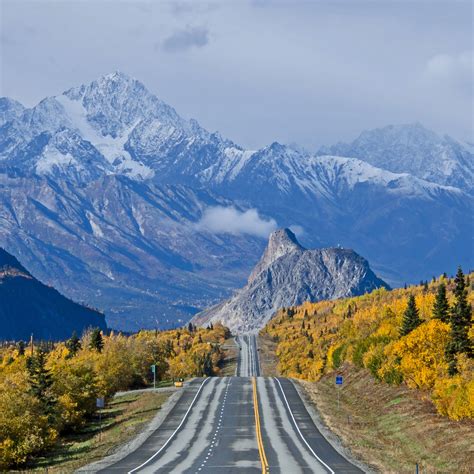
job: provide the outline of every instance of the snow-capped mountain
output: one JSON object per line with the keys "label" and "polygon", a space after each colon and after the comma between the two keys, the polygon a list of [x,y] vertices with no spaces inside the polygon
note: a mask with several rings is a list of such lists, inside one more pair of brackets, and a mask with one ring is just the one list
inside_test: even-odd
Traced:
{"label": "snow-capped mountain", "polygon": [[270,235],[269,242],[264,254],[248,279],[247,285],[235,293],[231,298],[196,315],[192,320],[197,324],[206,325],[212,323],[221,322],[237,334],[257,331],[262,328],[275,313],[283,307],[296,306],[308,301],[314,302],[323,299],[332,299],[359,295],[387,285],[372,272],[367,261],[350,249],[330,248],[307,250],[300,245],[295,236],[289,229],[280,229]]}
{"label": "snow-capped mountain", "polygon": [[14,100],[4,97],[0,98],[0,127],[5,123],[12,120],[21,115],[25,108],[22,104]]}
{"label": "snow-capped mountain", "polygon": [[419,123],[396,126],[392,125],[379,129],[362,132],[359,137],[350,143],[340,143],[330,147],[324,147],[317,154],[328,154],[358,158],[378,167],[399,173],[404,172],[409,173],[417,177],[440,184],[458,187],[472,193],[474,189],[474,151],[472,146],[461,143],[446,135],[440,136],[424,127]]}
{"label": "snow-capped mountain", "polygon": [[[472,195],[459,188],[420,178],[409,157],[411,148],[399,148],[404,165],[396,170],[369,162],[372,158],[312,154],[296,147],[274,143],[259,150],[247,150],[220,136],[204,129],[194,120],[187,120],[147,90],[143,84],[121,73],[113,73],[40,102],[30,110],[9,99],[0,100],[0,245],[21,258],[38,278],[53,284],[68,296],[104,308],[112,326],[156,325],[155,320],[175,320],[218,300],[242,284],[264,247],[265,240],[245,233],[208,231],[197,224],[208,207],[256,208],[262,216],[275,219],[279,226],[297,228],[306,247],[330,247],[338,244],[354,249],[369,260],[377,272],[393,286],[455,269],[456,265],[472,266]],[[432,157],[436,147],[421,129],[418,140]],[[459,158],[459,169],[465,168],[468,181],[470,167]],[[388,147],[389,140],[382,137],[380,147]],[[423,147],[412,148],[421,157]]]}

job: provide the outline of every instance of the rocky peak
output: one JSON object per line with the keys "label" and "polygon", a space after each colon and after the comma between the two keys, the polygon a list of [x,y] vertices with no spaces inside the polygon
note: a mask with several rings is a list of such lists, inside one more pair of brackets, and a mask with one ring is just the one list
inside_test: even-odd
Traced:
{"label": "rocky peak", "polygon": [[192,320],[203,325],[220,321],[236,333],[255,332],[262,328],[278,309],[301,304],[306,301],[314,302],[324,299],[333,299],[364,294],[380,287],[387,287],[386,283],[381,280],[372,272],[367,261],[351,249],[329,248],[307,250],[300,246],[292,232],[287,229],[282,229],[273,233],[264,255],[253,272],[246,286],[234,294],[231,298],[196,315]]}
{"label": "rocky peak", "polygon": [[21,113],[25,110],[24,106],[20,103],[12,99],[5,97],[0,97],[0,126],[7,122],[16,118],[21,115]]}
{"label": "rocky peak", "polygon": [[303,251],[304,249],[299,243],[294,233],[289,228],[282,228],[284,229],[279,229],[271,233],[269,239],[267,246],[262,257],[251,274],[248,280],[250,284],[260,273],[271,265],[276,260],[283,256],[296,251]]}

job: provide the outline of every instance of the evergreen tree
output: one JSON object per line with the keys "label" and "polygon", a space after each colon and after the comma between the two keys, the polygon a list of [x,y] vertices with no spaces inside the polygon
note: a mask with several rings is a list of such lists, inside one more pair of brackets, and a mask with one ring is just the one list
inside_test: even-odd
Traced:
{"label": "evergreen tree", "polygon": [[408,300],[408,304],[403,317],[402,326],[400,330],[400,335],[404,336],[408,334],[421,324],[422,321],[419,317],[419,313],[416,304],[414,295],[410,295]]}
{"label": "evergreen tree", "polygon": [[100,353],[102,351],[104,344],[101,332],[99,328],[94,328],[91,333],[90,348]]}
{"label": "evergreen tree", "polygon": [[70,339],[66,342],[66,346],[69,351],[71,357],[77,354],[81,347],[81,343],[79,338],[77,335],[76,331],[73,331],[73,332]]}
{"label": "evergreen tree", "polygon": [[54,410],[56,401],[51,392],[51,388],[53,383],[51,373],[46,367],[46,355],[44,351],[38,351],[37,355],[28,356],[26,363],[26,368],[29,376],[30,392],[41,402],[44,411],[48,416],[50,422],[54,421]]}
{"label": "evergreen tree", "polygon": [[19,341],[17,346],[18,348],[18,354],[19,356],[23,356],[25,353],[25,345],[24,341]]}
{"label": "evergreen tree", "polygon": [[443,282],[439,284],[433,308],[433,317],[439,319],[447,324],[449,321],[449,305],[446,294],[446,286]]}
{"label": "evergreen tree", "polygon": [[449,364],[449,371],[451,375],[457,372],[455,356],[460,353],[464,353],[473,358],[473,352],[468,335],[471,324],[471,317],[472,309],[467,300],[467,292],[465,279],[461,267],[459,267],[454,281],[455,285],[454,293],[455,297],[455,302],[451,310],[451,340],[448,345],[447,350],[447,357]]}

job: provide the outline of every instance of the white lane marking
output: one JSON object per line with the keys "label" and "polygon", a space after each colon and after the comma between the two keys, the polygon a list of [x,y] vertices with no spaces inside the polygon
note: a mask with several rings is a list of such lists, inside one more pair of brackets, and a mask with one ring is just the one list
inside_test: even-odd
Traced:
{"label": "white lane marking", "polygon": [[165,448],[179,430],[184,423],[187,417],[199,395],[205,383],[211,379],[207,377],[202,383],[199,388],[191,403],[178,426],[165,443],[157,452],[143,463],[137,467],[127,472],[130,474],[135,472],[143,467],[151,461],[157,456],[159,455],[161,451],[165,449]]}
{"label": "white lane marking", "polygon": [[274,381],[275,379],[279,386],[287,407],[296,428],[301,438],[308,448],[318,461],[322,464],[328,469],[331,474],[335,474],[335,471],[332,470],[314,451],[308,443],[303,435],[300,430],[297,424],[292,411],[288,402],[287,398],[285,394],[282,386],[279,380],[275,376]]}

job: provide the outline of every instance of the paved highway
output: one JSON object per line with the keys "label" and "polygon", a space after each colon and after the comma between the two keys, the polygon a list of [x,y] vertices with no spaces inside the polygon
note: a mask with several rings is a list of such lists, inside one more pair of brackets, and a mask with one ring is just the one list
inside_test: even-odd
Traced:
{"label": "paved highway", "polygon": [[259,377],[259,365],[256,338],[251,336],[238,336],[236,342],[241,347],[236,377],[196,379],[184,389],[182,396],[161,425],[140,447],[115,464],[101,471],[105,473],[263,473],[297,474],[302,473],[358,473],[363,472],[343,457],[328,443],[315,426],[292,382],[288,379]]}
{"label": "paved highway", "polygon": [[236,371],[236,375],[240,377],[245,377],[260,376],[260,368],[256,341],[256,337],[252,335],[245,335],[241,336],[238,336],[234,339],[240,350],[240,357],[239,357]]}

